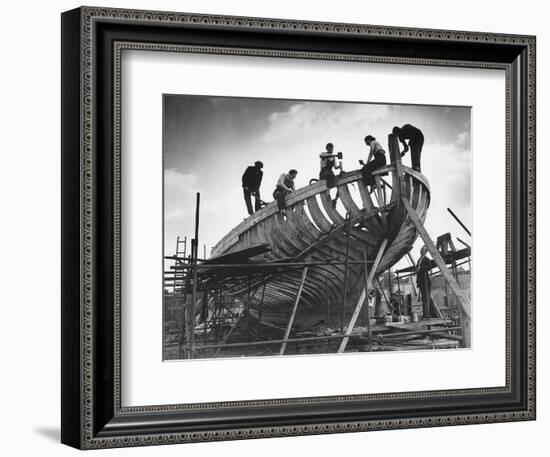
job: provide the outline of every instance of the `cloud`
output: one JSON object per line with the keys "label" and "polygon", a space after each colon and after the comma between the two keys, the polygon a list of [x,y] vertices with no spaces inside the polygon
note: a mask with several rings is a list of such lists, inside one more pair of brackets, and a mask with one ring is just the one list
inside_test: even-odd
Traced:
{"label": "cloud", "polygon": [[471,227],[472,218],[471,195],[471,153],[469,149],[465,150],[456,143],[438,143],[430,144],[428,141],[422,153],[422,172],[430,182],[431,192],[431,200],[425,223],[427,230],[434,239],[441,234],[448,232],[454,234],[460,230],[453,219],[448,214],[447,207],[458,213],[466,225]]}
{"label": "cloud", "polygon": [[291,105],[287,110],[272,113],[269,119],[269,125],[261,139],[266,143],[287,143],[306,138],[349,137],[349,132],[355,137],[355,132],[360,131],[358,139],[364,137],[368,128],[377,124],[386,117],[390,108],[386,105],[305,102]]}
{"label": "cloud", "polygon": [[460,148],[467,149],[469,150],[470,146],[470,132],[468,131],[463,131],[458,134],[456,143]]}
{"label": "cloud", "polygon": [[166,169],[164,173],[164,197],[165,243],[168,245],[164,248],[172,255],[173,248],[172,243],[175,242],[176,237],[186,235],[191,232],[186,230],[186,221],[193,220],[195,204],[194,195],[198,180],[197,176],[193,174],[183,174],[174,169]]}
{"label": "cloud", "polygon": [[[165,254],[170,255],[174,254],[175,241],[178,236],[190,238],[194,237],[195,223],[196,193],[201,192],[200,206],[199,237],[200,251],[202,254],[202,246],[206,245],[208,251],[231,228],[241,222],[244,205],[242,197],[242,188],[234,185],[229,189],[223,180],[217,185],[211,185],[205,186],[204,180],[195,174],[182,173],[176,169],[165,169],[164,180],[165,199],[164,203],[165,237]],[[218,180],[222,179],[219,172]]]}

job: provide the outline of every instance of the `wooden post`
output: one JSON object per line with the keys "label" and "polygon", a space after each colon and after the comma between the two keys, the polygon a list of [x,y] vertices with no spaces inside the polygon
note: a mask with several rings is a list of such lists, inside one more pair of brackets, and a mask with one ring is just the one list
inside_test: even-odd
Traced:
{"label": "wooden post", "polygon": [[346,239],[346,243],[344,275],[344,285],[342,301],[341,320],[341,328],[343,332],[343,330],[345,319],[345,309],[347,304],[348,280],[349,257],[350,239],[351,225],[350,216],[351,218],[349,211],[346,215],[346,224],[347,228]]}
{"label": "wooden post", "polygon": [[[189,359],[192,359],[194,354],[195,338],[195,306],[197,299],[197,286],[198,276],[197,274],[198,270],[196,267],[196,257],[193,257],[192,278],[192,295],[191,302],[188,309],[189,315],[189,330],[190,328],[188,344],[189,342],[189,354],[188,352]],[[197,240],[193,238],[192,243],[192,250],[196,251]]]}
{"label": "wooden post", "polygon": [[[375,177],[377,199],[379,208],[383,208],[385,205],[385,201],[383,195],[382,186],[380,178],[377,174]],[[381,211],[380,214],[382,221],[384,231],[385,230],[387,230],[387,219],[385,211]]]}
{"label": "wooden post", "polygon": [[180,357],[185,358],[185,349],[188,345],[189,339],[189,329],[187,312],[187,297],[188,279],[187,282],[187,286],[184,287],[184,293],[182,303],[182,325],[181,332],[179,340],[179,351]]}
{"label": "wooden post", "polygon": [[465,347],[471,347],[471,304],[469,298],[460,287],[447,267],[445,262],[439,253],[415,210],[412,207],[407,198],[402,197],[402,201],[410,217],[417,229],[427,248],[448,284],[457,297],[460,304],[461,324],[462,330],[463,342]]}
{"label": "wooden post", "polygon": [[329,292],[328,279],[329,278],[325,277],[325,293],[326,297],[327,313],[327,317],[326,324],[327,328],[330,328],[330,303]]}
{"label": "wooden post", "polygon": [[217,349],[214,355],[214,357],[216,357],[227,341],[235,328],[238,324],[240,320],[243,315],[243,309],[235,319],[227,334],[223,337],[222,342]]}
{"label": "wooden post", "polygon": [[[409,251],[409,253],[407,253],[408,258],[411,264],[411,266],[415,267],[416,270],[416,263],[412,257],[412,256]],[[418,293],[415,286],[413,281],[411,277],[410,281],[411,281],[412,288],[416,297],[418,297]]]}
{"label": "wooden post", "polygon": [[[291,314],[285,333],[283,340],[288,340],[290,333],[292,327],[296,312],[301,296],[303,288],[304,283],[308,272],[308,267],[305,267],[303,271],[300,284],[294,305]],[[280,355],[284,355],[286,348],[286,341],[282,343],[280,351]]]}
{"label": "wooden post", "polygon": [[471,236],[471,232],[470,231],[462,222],[450,208],[447,208],[448,211],[459,224],[466,232],[469,236]]}
{"label": "wooden post", "polygon": [[[390,306],[390,303],[386,295],[379,278],[377,278],[377,281],[385,301],[388,308],[389,310]],[[391,292],[390,295],[391,297]],[[366,272],[365,273],[366,275]]]}
{"label": "wooden post", "polygon": [[377,255],[369,273],[365,286],[360,296],[351,319],[345,332],[345,336],[342,341],[338,350],[338,354],[344,352],[352,332],[364,302],[367,297],[368,291],[371,289],[373,280],[384,251],[387,244],[387,239],[384,239],[378,251]]}
{"label": "wooden post", "polygon": [[[366,313],[367,321],[368,343],[368,351],[370,352],[372,349],[372,336],[370,320],[370,310],[367,302]],[[365,250],[364,255],[364,273],[365,287],[368,291],[368,287],[369,281],[367,271],[368,267],[367,262],[367,254]]]}
{"label": "wooden post", "polygon": [[189,359],[193,358],[195,342],[195,307],[197,299],[197,291],[198,271],[197,266],[198,248],[199,238],[198,240],[199,226],[200,202],[200,193],[197,192],[196,197],[195,226],[195,237],[192,241],[192,273],[193,277],[192,290],[192,298],[190,308],[190,328],[189,351]]}
{"label": "wooden post", "polygon": [[257,335],[257,339],[261,338],[260,337],[261,331],[261,323],[263,311],[263,305],[265,293],[266,283],[264,283],[262,291],[261,299],[258,308],[258,320]]}
{"label": "wooden post", "polygon": [[403,178],[404,174],[399,145],[398,136],[389,133],[388,138],[388,145],[391,158],[391,161],[395,163],[396,170],[396,174],[399,180],[400,185],[399,190],[401,196],[405,196],[405,182]]}

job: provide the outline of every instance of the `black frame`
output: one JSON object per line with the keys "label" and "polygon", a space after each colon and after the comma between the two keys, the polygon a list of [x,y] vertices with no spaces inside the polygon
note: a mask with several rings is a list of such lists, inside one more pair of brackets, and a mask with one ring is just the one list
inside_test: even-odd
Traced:
{"label": "black frame", "polygon": [[[535,419],[535,37],[527,36],[234,17],[84,7],[62,13],[62,442],[81,449],[188,442],[404,428]],[[123,49],[145,49],[326,59],[351,60],[505,69],[507,84],[507,386],[499,388],[270,400],[210,404],[128,407],[120,405],[120,258],[120,173],[118,129],[120,85],[119,60]]]}

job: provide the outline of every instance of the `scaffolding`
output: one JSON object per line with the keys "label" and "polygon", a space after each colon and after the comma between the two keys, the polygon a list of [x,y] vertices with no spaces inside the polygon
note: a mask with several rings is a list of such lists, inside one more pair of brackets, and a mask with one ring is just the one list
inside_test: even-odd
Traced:
{"label": "scaffolding", "polygon": [[[418,294],[412,283],[415,272],[415,262],[411,255],[407,256],[412,266],[399,270],[375,273],[386,243],[382,242],[375,260],[354,261],[349,259],[317,261],[291,259],[284,261],[258,263],[250,262],[250,258],[269,248],[261,246],[230,257],[213,260],[196,258],[197,230],[188,254],[188,238],[177,238],[175,255],[166,257],[172,264],[164,271],[165,334],[164,359],[180,359],[346,352],[454,348],[464,345],[462,317],[459,299],[455,300],[453,308],[436,306],[437,314],[418,319],[419,307],[412,304],[412,295]],[[320,330],[299,331],[294,328],[294,322],[300,303],[301,293],[309,272],[327,265],[341,265],[345,268],[360,264],[363,269],[362,279],[345,286],[345,294],[339,303],[330,302],[327,296],[325,325]],[[301,279],[293,306],[284,325],[272,322],[266,317],[262,308],[265,286],[269,280],[292,269],[301,270]],[[438,239],[437,251],[445,263],[450,265],[453,276],[458,283],[459,267],[470,263],[470,250],[446,250],[447,245],[440,240],[449,239],[447,234]],[[358,288],[362,290],[350,316],[346,316],[346,305],[349,292]],[[355,323],[362,312],[366,326],[358,327]],[[254,310],[249,306],[253,298],[259,298],[259,305]],[[409,294],[404,286],[407,280],[412,286]],[[445,282],[446,296],[453,293]],[[387,276],[385,288],[379,279]],[[333,322],[335,314],[341,316]],[[433,271],[432,276],[442,274]],[[438,267],[433,260],[433,269]],[[243,297],[242,289],[247,291]]]}

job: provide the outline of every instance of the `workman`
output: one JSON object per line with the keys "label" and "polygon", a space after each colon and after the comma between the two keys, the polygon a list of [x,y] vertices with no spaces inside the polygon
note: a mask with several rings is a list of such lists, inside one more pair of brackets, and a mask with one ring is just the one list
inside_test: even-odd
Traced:
{"label": "workman", "polygon": [[416,284],[420,292],[419,301],[421,300],[423,308],[423,318],[431,318],[431,281],[429,273],[432,267],[432,261],[427,256],[428,249],[426,246],[422,246],[419,259],[416,266]]}
{"label": "workman", "polygon": [[280,211],[284,211],[286,206],[285,199],[286,195],[295,190],[294,179],[296,178],[298,171],[292,168],[288,173],[283,173],[279,178],[276,184],[276,187],[273,193],[273,198],[277,201],[278,207]]}
{"label": "workman", "polygon": [[375,184],[372,172],[386,165],[385,151],[372,135],[368,134],[364,139],[365,143],[370,149],[366,164],[363,160],[359,160],[359,163],[363,166],[362,171],[363,182],[365,186],[370,186],[372,188]]}
{"label": "workman", "polygon": [[403,144],[404,148],[403,152],[401,154],[402,158],[410,149],[411,153],[411,160],[412,168],[420,173],[420,159],[424,141],[424,135],[420,129],[410,124],[405,124],[400,128],[396,126],[392,129],[392,134],[398,136],[399,141]]}
{"label": "workman", "polygon": [[342,163],[337,161],[338,154],[334,154],[334,146],[331,142],[326,145],[326,150],[319,155],[320,159],[320,168],[319,179],[327,181],[327,187],[331,188],[335,186],[337,181],[336,175],[334,174],[333,169],[337,169],[342,170]]}

